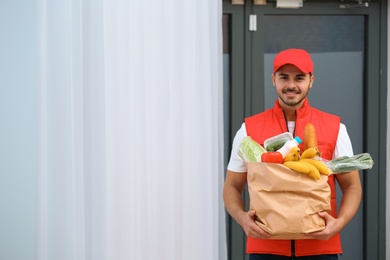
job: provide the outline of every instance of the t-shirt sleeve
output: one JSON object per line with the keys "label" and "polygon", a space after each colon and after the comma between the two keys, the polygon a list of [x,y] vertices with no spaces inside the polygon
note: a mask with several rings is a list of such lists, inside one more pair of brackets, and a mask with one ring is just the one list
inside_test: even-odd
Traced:
{"label": "t-shirt sleeve", "polygon": [[238,155],[238,151],[240,144],[242,140],[247,134],[245,124],[244,122],[241,127],[237,132],[233,140],[232,148],[229,162],[227,168],[229,171],[240,172],[247,172],[246,164],[245,163],[243,159]]}
{"label": "t-shirt sleeve", "polygon": [[333,159],[336,158],[343,156],[349,156],[349,157],[354,155],[351,141],[349,136],[345,125],[341,123],[340,122],[340,127],[336,144],[333,156]]}

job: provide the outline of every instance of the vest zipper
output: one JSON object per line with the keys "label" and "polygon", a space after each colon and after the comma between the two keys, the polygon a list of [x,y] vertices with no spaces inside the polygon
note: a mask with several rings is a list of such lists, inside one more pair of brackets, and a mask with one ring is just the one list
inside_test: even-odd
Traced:
{"label": "vest zipper", "polygon": [[[288,132],[290,132],[289,129],[288,125],[288,121],[284,113],[285,124],[287,133]],[[294,126],[294,131],[293,136],[295,133],[295,128]]]}
{"label": "vest zipper", "polygon": [[[297,115],[297,111],[295,111],[296,116],[294,129],[293,133],[293,137],[296,137],[296,129]],[[287,132],[289,132],[288,120],[287,119],[286,115],[284,114],[285,123]]]}
{"label": "vest zipper", "polygon": [[[291,240],[291,259],[294,259],[295,255],[295,240]],[[288,121],[285,115],[284,114],[285,120],[286,128],[289,133]],[[296,135],[296,126],[297,120],[296,120],[295,119],[295,124],[293,134],[294,138]],[[297,119],[297,115],[297,111],[295,111],[296,115],[296,119]]]}
{"label": "vest zipper", "polygon": [[295,240],[291,240],[291,255],[292,259],[294,259],[295,253]]}
{"label": "vest zipper", "polygon": [[296,134],[297,125],[298,113],[296,109],[295,114],[295,123],[293,135],[295,139],[297,132]]}

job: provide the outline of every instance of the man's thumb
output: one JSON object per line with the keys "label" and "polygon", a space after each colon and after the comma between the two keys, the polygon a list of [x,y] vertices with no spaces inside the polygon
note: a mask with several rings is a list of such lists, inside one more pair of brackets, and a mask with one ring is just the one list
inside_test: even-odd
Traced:
{"label": "man's thumb", "polygon": [[252,217],[256,214],[256,211],[252,209],[248,211],[249,216]]}
{"label": "man's thumb", "polygon": [[328,213],[324,211],[320,212],[319,211],[318,215],[323,218],[326,218],[328,215]]}

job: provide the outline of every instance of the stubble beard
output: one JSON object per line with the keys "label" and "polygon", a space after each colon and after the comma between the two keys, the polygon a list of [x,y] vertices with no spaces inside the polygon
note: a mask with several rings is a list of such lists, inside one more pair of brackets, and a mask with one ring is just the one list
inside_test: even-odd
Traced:
{"label": "stubble beard", "polygon": [[306,94],[300,99],[297,101],[295,101],[295,99],[282,98],[284,97],[281,95],[279,97],[280,100],[286,105],[290,107],[294,107],[300,104],[302,104],[300,103],[304,101],[303,100],[307,97],[309,90],[308,90]]}
{"label": "stubble beard", "polygon": [[303,96],[300,100],[296,101],[292,100],[286,100],[281,97],[279,97],[282,102],[286,105],[292,107],[294,107],[301,103],[306,97],[308,95]]}

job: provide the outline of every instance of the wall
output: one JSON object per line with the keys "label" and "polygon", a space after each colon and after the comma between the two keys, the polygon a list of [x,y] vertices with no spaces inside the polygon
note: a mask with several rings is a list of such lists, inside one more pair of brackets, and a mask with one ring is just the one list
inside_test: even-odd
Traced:
{"label": "wall", "polygon": [[33,259],[34,254],[35,199],[36,127],[36,94],[37,90],[36,41],[36,2],[27,0],[3,0],[0,9],[0,30],[1,34],[0,49],[0,116],[1,120],[0,137],[0,234],[0,259],[17,260]]}
{"label": "wall", "polygon": [[[389,218],[390,216],[390,190],[386,188],[386,244],[386,259],[390,259],[390,224]],[[388,94],[387,101],[388,110],[387,119],[387,162],[390,162],[390,151],[389,146],[390,138],[389,140],[390,134],[390,115],[389,111],[390,97],[390,93],[389,89],[390,83],[390,68],[389,55],[387,58],[388,61],[387,72],[388,87],[387,96]],[[388,25],[387,30],[388,28],[387,37],[388,43],[390,43],[390,9],[389,0],[388,2],[388,10],[387,14],[388,18]],[[390,163],[387,163],[387,167],[386,171],[387,175],[386,181],[387,183],[386,187],[390,187],[390,178],[388,174],[390,170]],[[388,51],[387,49],[388,55],[390,52],[390,47],[388,44]]]}

